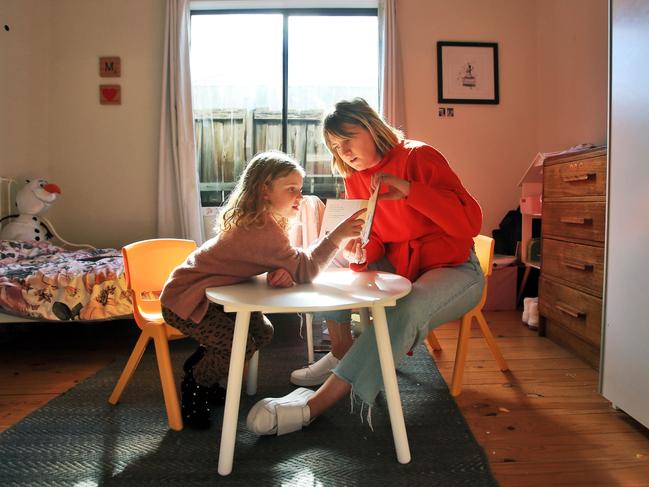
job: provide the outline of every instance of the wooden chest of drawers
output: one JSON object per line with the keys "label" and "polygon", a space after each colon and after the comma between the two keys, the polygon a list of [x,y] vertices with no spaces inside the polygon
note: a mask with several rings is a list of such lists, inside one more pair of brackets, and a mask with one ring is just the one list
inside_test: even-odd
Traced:
{"label": "wooden chest of drawers", "polygon": [[605,227],[606,177],[606,148],[597,148],[581,152],[547,158],[544,162],[543,173],[543,195],[541,257],[541,274],[539,290],[539,310],[541,317],[541,333],[571,350],[595,368],[599,367],[599,359],[601,328]]}

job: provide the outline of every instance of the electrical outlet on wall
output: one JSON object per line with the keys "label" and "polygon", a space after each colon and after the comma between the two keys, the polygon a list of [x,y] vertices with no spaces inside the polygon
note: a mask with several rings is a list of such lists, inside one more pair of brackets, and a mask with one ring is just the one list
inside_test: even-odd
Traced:
{"label": "electrical outlet on wall", "polygon": [[452,107],[438,107],[438,117],[454,117],[454,108]]}

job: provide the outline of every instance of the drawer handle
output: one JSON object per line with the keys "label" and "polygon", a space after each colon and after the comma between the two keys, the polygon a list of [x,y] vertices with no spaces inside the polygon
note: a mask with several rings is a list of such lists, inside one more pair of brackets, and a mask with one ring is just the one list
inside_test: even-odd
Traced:
{"label": "drawer handle", "polygon": [[578,319],[586,317],[586,313],[566,304],[561,302],[555,303],[555,308],[564,313],[574,318]]}
{"label": "drawer handle", "polygon": [[569,268],[578,270],[586,272],[592,272],[594,269],[594,265],[589,263],[578,261],[571,261],[568,260],[564,261],[564,266]]}
{"label": "drawer handle", "polygon": [[593,220],[592,218],[576,217],[560,217],[560,222],[562,223],[580,225],[588,225],[592,224]]}
{"label": "drawer handle", "polygon": [[574,182],[578,182],[596,178],[596,173],[584,173],[582,174],[577,174],[569,176],[562,176],[562,181],[565,182],[569,183]]}

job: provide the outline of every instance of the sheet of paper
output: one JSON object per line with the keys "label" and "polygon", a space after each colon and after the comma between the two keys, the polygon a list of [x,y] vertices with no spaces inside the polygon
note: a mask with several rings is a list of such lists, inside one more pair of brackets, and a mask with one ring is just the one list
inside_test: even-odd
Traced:
{"label": "sheet of paper", "polygon": [[341,222],[357,211],[367,206],[368,200],[354,199],[328,199],[326,204],[321,226],[319,237],[321,238],[329,233]]}
{"label": "sheet of paper", "polygon": [[361,233],[361,239],[364,246],[369,240],[378,198],[379,190],[380,186],[377,186],[374,191],[367,203],[367,211],[365,215],[365,223],[363,229]]}
{"label": "sheet of paper", "polygon": [[364,245],[369,239],[378,196],[378,187],[373,193],[369,200],[357,199],[328,199],[326,205],[319,236],[321,238],[330,232],[342,221],[350,216],[357,211],[363,208],[367,208],[366,212],[362,217],[365,221],[361,234],[361,239]]}

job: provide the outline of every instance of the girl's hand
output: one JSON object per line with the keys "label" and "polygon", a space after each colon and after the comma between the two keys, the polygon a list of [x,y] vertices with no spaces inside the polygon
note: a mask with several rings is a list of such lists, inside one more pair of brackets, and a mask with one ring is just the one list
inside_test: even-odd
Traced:
{"label": "girl's hand", "polygon": [[378,172],[372,176],[370,187],[370,191],[373,192],[377,185],[383,184],[388,187],[388,191],[385,193],[380,193],[378,197],[380,199],[396,200],[405,198],[409,195],[410,187],[410,182],[393,175],[381,172]]}
{"label": "girl's hand", "polygon": [[355,238],[359,237],[364,224],[364,220],[360,218],[367,210],[364,208],[353,214],[345,220],[340,223],[329,235],[329,237],[338,247],[349,238]]}
{"label": "girl's hand", "polygon": [[367,258],[367,254],[365,249],[360,238],[356,238],[349,241],[345,245],[343,251],[343,255],[346,260],[351,263],[358,264],[363,264]]}
{"label": "girl's hand", "polygon": [[274,287],[281,288],[292,287],[295,283],[292,278],[292,277],[288,271],[282,268],[267,273],[267,282],[269,286]]}

